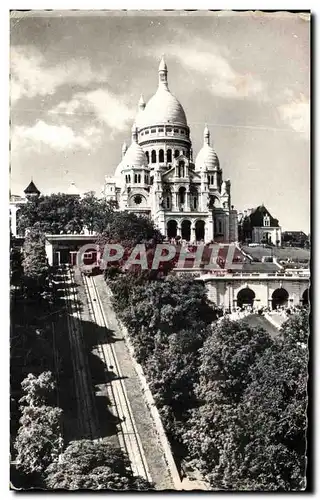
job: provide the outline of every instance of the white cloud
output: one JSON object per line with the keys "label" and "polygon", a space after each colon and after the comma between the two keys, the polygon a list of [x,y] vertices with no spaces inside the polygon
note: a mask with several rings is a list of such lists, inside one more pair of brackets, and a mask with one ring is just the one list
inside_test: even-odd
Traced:
{"label": "white cloud", "polygon": [[294,130],[300,134],[304,139],[309,139],[310,133],[310,103],[308,99],[301,93],[299,97],[294,99],[291,91],[287,90],[284,94],[293,99],[289,102],[278,107],[278,111],[281,118],[284,122]]}
{"label": "white cloud", "polygon": [[74,95],[71,101],[62,101],[54,108],[50,110],[50,114],[82,115],[93,114],[101,121],[109,126],[112,130],[121,131],[126,129],[129,121],[133,119],[137,113],[137,109],[129,107],[119,98],[107,90],[103,89],[99,89],[89,92],[81,92],[74,94]]}
{"label": "white cloud", "polygon": [[24,96],[31,98],[38,95],[43,96],[53,94],[59,86],[66,84],[87,85],[92,82],[101,83],[106,81],[108,76],[106,71],[97,71],[93,70],[89,62],[85,59],[77,60],[68,60],[53,66],[47,65],[45,58],[41,52],[34,48],[25,46],[13,46],[11,50],[10,64],[11,68],[11,100],[14,102]]}
{"label": "white cloud", "polygon": [[222,56],[217,49],[205,50],[199,48],[193,47],[170,46],[163,50],[164,53],[169,53],[178,58],[180,63],[188,70],[200,73],[204,78],[204,86],[208,88],[215,95],[224,97],[241,98],[252,96],[262,96],[265,86],[259,78],[249,73],[240,73],[233,69],[225,56]]}
{"label": "white cloud", "polygon": [[76,134],[73,129],[65,125],[60,126],[48,124],[40,119],[33,127],[21,126],[17,126],[13,129],[11,141],[12,145],[12,150],[19,150],[24,149],[40,151],[43,145],[48,146],[53,149],[59,151],[63,151],[77,148],[86,149],[90,149],[94,146],[100,143],[102,137],[101,130],[95,126],[88,127],[81,131],[81,134]]}

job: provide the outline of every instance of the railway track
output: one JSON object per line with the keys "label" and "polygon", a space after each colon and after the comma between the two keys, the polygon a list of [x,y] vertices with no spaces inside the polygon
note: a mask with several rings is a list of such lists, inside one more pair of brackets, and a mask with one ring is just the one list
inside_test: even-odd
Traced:
{"label": "railway track", "polygon": [[[121,371],[113,345],[109,343],[100,343],[97,347],[97,352],[100,358],[107,368],[106,379],[108,394],[114,411],[119,420],[119,428],[118,437],[120,446],[130,461],[133,474],[143,477],[148,481],[152,482],[146,459],[127,395],[126,390]],[[89,314],[94,322],[103,328],[108,328],[108,324],[96,286],[93,278],[83,275],[83,280],[89,308]],[[111,370],[115,375],[115,377],[111,377],[107,375]]]}
{"label": "railway track", "polygon": [[96,421],[97,421],[94,403],[93,402],[93,396],[88,378],[88,367],[87,360],[83,352],[82,333],[80,307],[76,300],[77,294],[72,270],[69,266],[65,266],[60,272],[64,288],[67,317],[67,322],[72,358],[77,406],[77,411],[80,435],[84,438],[95,439],[97,435]]}

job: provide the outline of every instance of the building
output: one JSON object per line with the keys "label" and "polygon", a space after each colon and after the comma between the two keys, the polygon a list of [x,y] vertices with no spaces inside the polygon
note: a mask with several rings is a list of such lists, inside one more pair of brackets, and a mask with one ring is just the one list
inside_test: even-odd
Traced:
{"label": "building", "polygon": [[147,104],[140,98],[137,116],[132,128],[131,143],[128,148],[125,143],[122,147],[122,158],[115,171],[114,176],[105,178],[104,195],[107,199],[117,204],[120,209],[151,217],[160,231],[169,239],[179,237],[187,241],[217,241],[232,242],[238,239],[237,213],[231,202],[231,180],[223,180],[223,175],[218,156],[211,143],[209,129],[204,127],[203,144],[194,161],[190,131],[184,109],[178,100],[169,90],[167,65],[162,57],[159,67],[158,76],[158,88]]}
{"label": "building", "polygon": [[281,228],[277,219],[273,218],[267,208],[263,204],[254,209],[246,209],[243,213],[239,213],[238,224],[238,229],[239,241],[243,243],[255,243],[259,244],[263,243],[268,244],[272,244],[277,246],[281,244]]}
{"label": "building", "polygon": [[282,233],[282,242],[283,246],[304,247],[309,247],[310,242],[309,238],[304,232],[300,231],[286,231]]}

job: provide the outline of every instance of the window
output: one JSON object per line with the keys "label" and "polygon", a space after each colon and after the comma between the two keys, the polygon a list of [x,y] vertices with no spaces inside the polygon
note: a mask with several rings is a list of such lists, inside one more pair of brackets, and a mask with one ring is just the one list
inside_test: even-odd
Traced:
{"label": "window", "polygon": [[129,184],[131,181],[131,177],[132,176],[128,175],[128,180]]}
{"label": "window", "polygon": [[219,229],[219,233],[222,234],[222,223],[219,219],[218,223]]}
{"label": "window", "polygon": [[150,177],[150,185],[153,185],[153,177]]}
{"label": "window", "polygon": [[169,210],[170,206],[170,198],[171,197],[167,196],[166,201],[166,206]]}
{"label": "window", "polygon": [[149,133],[149,131],[147,129],[145,132],[145,135],[148,135]]}
{"label": "window", "polygon": [[159,151],[159,161],[160,163],[164,162],[164,152],[161,148]]}
{"label": "window", "polygon": [[154,127],[152,130],[151,128],[151,133],[156,133],[156,129]]}
{"label": "window", "polygon": [[180,155],[180,151],[179,150],[175,150],[174,155],[175,159],[176,158]]}
{"label": "window", "polygon": [[180,131],[181,135],[185,135],[185,132],[182,128]]}
{"label": "window", "polygon": [[138,183],[141,183],[141,176],[142,175],[138,174]]}
{"label": "window", "polygon": [[163,133],[164,131],[164,129],[163,128],[159,128],[158,131],[159,133]]}
{"label": "window", "polygon": [[169,149],[167,151],[167,162],[172,162],[172,151],[173,150]]}
{"label": "window", "polygon": [[145,174],[145,184],[148,184],[148,176],[149,175]]}
{"label": "window", "polygon": [[185,175],[184,162],[182,161],[179,162],[178,173],[178,177],[184,177]]}
{"label": "window", "polygon": [[142,131],[141,134],[141,136],[144,135],[144,131]]}
{"label": "window", "polygon": [[134,203],[137,205],[141,204],[142,200],[142,197],[140,195],[136,195],[134,198]]}
{"label": "window", "polygon": [[149,161],[149,152],[148,151],[144,154],[146,154],[147,161],[149,164],[150,159]]}
{"label": "window", "polygon": [[174,128],[174,133],[179,133],[179,130],[176,128]]}
{"label": "window", "polygon": [[172,132],[172,128],[170,127],[166,129],[168,133],[169,132]]}
{"label": "window", "polygon": [[266,227],[269,227],[270,225],[270,217],[266,214],[264,217],[263,221],[263,225]]}
{"label": "window", "polygon": [[137,174],[134,174],[134,183],[137,183]]}
{"label": "window", "polygon": [[197,197],[194,197],[193,200],[193,208],[196,209],[197,209]]}
{"label": "window", "polygon": [[156,163],[156,151],[154,150],[152,150],[151,155],[151,163]]}

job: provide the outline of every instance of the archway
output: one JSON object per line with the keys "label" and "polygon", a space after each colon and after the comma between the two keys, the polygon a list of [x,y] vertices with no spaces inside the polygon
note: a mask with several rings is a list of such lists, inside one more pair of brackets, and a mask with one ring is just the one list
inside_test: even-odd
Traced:
{"label": "archway", "polygon": [[167,224],[167,235],[168,239],[175,238],[177,235],[177,222],[174,220],[169,220]]}
{"label": "archway", "polygon": [[195,231],[196,241],[200,241],[205,239],[205,222],[202,220],[197,220],[195,226]]}
{"label": "archway", "polygon": [[251,289],[247,287],[248,288],[244,288],[238,292],[237,297],[237,306],[241,308],[245,306],[250,306],[252,307],[254,302],[255,296],[255,292]]}
{"label": "archway", "polygon": [[188,220],[183,220],[181,226],[181,235],[182,239],[187,240],[185,241],[190,241],[191,235],[191,222]]}
{"label": "archway", "polygon": [[273,292],[272,297],[272,309],[278,309],[276,308],[282,306],[286,306],[288,305],[288,301],[289,295],[286,289],[282,288],[278,288]]}
{"label": "archway", "polygon": [[303,292],[302,297],[302,305],[305,307],[309,306],[310,302],[309,301],[309,290],[308,288]]}

